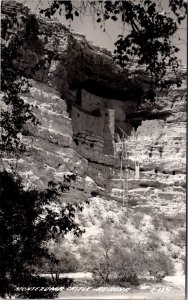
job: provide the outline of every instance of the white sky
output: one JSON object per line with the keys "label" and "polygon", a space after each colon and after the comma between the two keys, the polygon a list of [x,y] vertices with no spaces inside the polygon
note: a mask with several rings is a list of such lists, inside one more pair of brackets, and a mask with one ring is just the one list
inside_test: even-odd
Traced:
{"label": "white sky", "polygon": [[[106,23],[106,32],[103,32],[98,23],[94,24],[93,23],[90,17],[86,16],[82,19],[78,18],[80,17],[75,17],[73,21],[70,23],[71,29],[77,32],[84,34],[88,40],[100,46],[102,46],[112,51],[114,50],[114,42],[116,41],[118,34],[122,34],[122,26],[120,22],[113,22],[112,20]],[[173,42],[180,50],[177,54],[178,58],[181,60],[184,65],[187,65],[187,20],[184,20],[180,26],[180,28],[174,37],[172,38]],[[16,0],[19,2],[23,3],[35,11],[40,0]],[[64,18],[64,17],[57,14],[56,17],[60,22],[66,25],[70,24]],[[161,4],[165,11],[168,11],[168,0],[160,0]],[[44,7],[49,5],[50,0],[41,0],[42,5],[39,5],[39,8]],[[77,2],[79,0],[75,0],[73,1]]]}

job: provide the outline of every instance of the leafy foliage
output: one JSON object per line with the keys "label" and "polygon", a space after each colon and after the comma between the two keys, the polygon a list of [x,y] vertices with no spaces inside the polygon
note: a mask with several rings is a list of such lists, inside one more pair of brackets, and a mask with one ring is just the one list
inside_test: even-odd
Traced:
{"label": "leafy foliage", "polygon": [[112,258],[113,249],[112,248],[112,242],[110,238],[109,232],[105,235],[104,234],[100,237],[98,245],[95,244],[91,245],[91,250],[87,255],[87,264],[89,269],[92,273],[95,284],[106,284],[110,282],[112,273],[113,273],[114,269]]}
{"label": "leafy foliage", "polygon": [[116,284],[122,286],[139,285],[139,277],[147,275],[154,276],[157,282],[160,282],[165,276],[173,274],[174,270],[174,266],[170,258],[162,252],[155,249],[148,251],[147,249],[147,245],[134,243],[123,239],[114,235],[114,237],[108,229],[106,229],[101,236],[98,243],[94,242],[90,250],[87,255],[87,264],[93,275],[94,283],[98,285],[105,284]]}
{"label": "leafy foliage", "polygon": [[[53,251],[53,255],[51,255],[51,259],[44,259],[41,264],[40,272],[42,271],[45,273],[49,273],[53,275],[54,273],[58,278],[61,273],[63,273],[76,272],[79,268],[79,262],[73,252],[71,252],[71,249],[64,249],[66,248],[59,244],[56,245],[58,245],[58,249],[56,246],[56,251]],[[58,252],[62,252],[61,253],[59,256]]]}
{"label": "leafy foliage", "polygon": [[65,236],[68,232],[72,231],[74,235],[79,236],[84,232],[75,221],[75,215],[77,211],[81,211],[83,207],[81,204],[69,204],[63,203],[60,199],[61,193],[69,189],[69,185],[70,181],[75,180],[75,175],[67,175],[64,179],[64,183],[56,184],[50,181],[47,189],[43,191],[39,191],[35,189],[31,190],[25,190],[21,178],[15,177],[11,174],[5,171],[0,174],[0,271],[0,287],[1,285],[0,295],[4,297],[6,293],[13,293],[15,286],[29,286],[32,275],[35,274],[35,267],[42,258],[51,258],[46,243],[49,239],[55,239],[59,236]]}
{"label": "leafy foliage", "polygon": [[114,52],[116,61],[121,67],[126,67],[128,61],[135,59],[139,65],[146,65],[146,69],[150,74],[152,82],[157,86],[161,88],[165,88],[170,84],[165,77],[167,74],[169,67],[174,72],[176,79],[176,84],[181,86],[181,80],[176,72],[179,66],[179,62],[176,53],[180,50],[171,43],[171,38],[177,30],[179,25],[185,18],[187,11],[187,3],[182,0],[169,0],[169,7],[172,12],[170,16],[168,11],[165,12],[162,8],[160,1],[155,0],[135,1],[128,0],[120,1],[80,1],[77,5],[72,1],[61,1],[53,0],[50,6],[45,9],[41,9],[41,11],[46,17],[51,18],[57,11],[61,14],[63,12],[67,20],[71,21],[76,17],[86,14],[90,14],[94,21],[100,24],[101,29],[105,30],[106,21],[110,20],[122,22],[123,28],[127,28],[129,33],[125,31],[120,35],[115,43],[116,48]]}
{"label": "leafy foliage", "polygon": [[155,252],[151,254],[153,255],[149,255],[146,262],[148,271],[151,276],[154,276],[157,282],[161,282],[164,277],[170,275],[172,275],[174,271],[174,266],[171,260],[168,256],[161,252]]}
{"label": "leafy foliage", "polygon": [[[42,191],[36,189],[26,190],[17,170],[10,174],[5,170],[0,172],[0,271],[0,296],[15,295],[15,288],[21,286],[40,286],[49,284],[46,280],[42,280],[38,275],[39,271],[38,267],[44,258],[58,265],[59,262],[54,255],[50,253],[46,243],[51,239],[56,240],[59,236],[63,237],[69,232],[73,232],[74,235],[79,236],[84,232],[75,221],[75,215],[77,211],[82,211],[82,204],[71,204],[62,202],[61,197],[62,193],[69,190],[69,186],[72,181],[77,179],[74,174],[65,175],[63,183],[55,183],[52,181],[48,183],[48,188]],[[1,129],[1,151],[6,151],[10,154],[16,154],[20,155],[20,151],[25,151],[25,146],[22,140],[22,135],[29,135],[28,124],[34,126],[40,123],[39,122],[32,111],[32,107],[22,99],[21,94],[29,91],[31,86],[29,78],[44,65],[45,61],[39,57],[36,61],[32,61],[29,69],[23,65],[21,68],[17,68],[17,60],[22,58],[22,50],[24,53],[25,41],[30,44],[34,39],[36,43],[38,31],[38,25],[34,16],[30,15],[26,18],[18,16],[14,13],[2,19],[2,50],[1,54],[2,62],[1,87],[2,94],[1,101],[0,127]],[[53,296],[53,293],[46,293],[40,294],[28,292],[24,295],[26,297],[38,296],[47,297]],[[25,26],[20,26],[20,22],[23,22]],[[22,297],[23,293],[18,296]]]}

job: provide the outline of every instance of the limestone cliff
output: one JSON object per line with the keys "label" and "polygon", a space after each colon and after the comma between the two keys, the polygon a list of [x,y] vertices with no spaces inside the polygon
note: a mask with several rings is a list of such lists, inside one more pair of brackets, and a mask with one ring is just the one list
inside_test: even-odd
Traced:
{"label": "limestone cliff", "polygon": [[[101,221],[108,217],[112,218],[114,223],[118,222],[128,212],[129,224],[136,228],[136,216],[142,216],[144,220],[135,231],[143,239],[154,229],[153,220],[154,216],[178,225],[173,227],[170,233],[162,226],[159,230],[165,251],[179,251],[179,259],[184,252],[184,246],[171,245],[172,250],[168,250],[168,245],[171,241],[171,235],[176,236],[179,230],[184,228],[185,222],[185,204],[186,170],[185,164],[186,150],[186,89],[185,84],[179,88],[172,86],[168,91],[158,92],[154,103],[147,100],[143,96],[149,85],[149,78],[142,68],[137,68],[129,64],[126,69],[122,70],[115,65],[111,53],[104,49],[93,45],[86,40],[84,36],[72,33],[63,25],[32,14],[29,9],[14,1],[2,1],[2,19],[18,16],[19,24],[10,30],[2,26],[2,43],[11,44],[17,34],[21,40],[18,58],[15,62],[15,66],[27,76],[31,78],[32,86],[29,93],[21,95],[26,102],[34,105],[34,111],[41,124],[30,132],[30,136],[24,139],[27,143],[27,151],[18,161],[19,172],[27,179],[27,184],[36,184],[41,187],[45,186],[50,179],[61,181],[65,173],[73,172],[78,175],[76,183],[72,185],[70,193],[64,196],[70,201],[91,198],[90,207],[86,209],[85,216],[82,220],[88,228],[100,228],[99,215],[102,214]],[[117,149],[118,143],[125,132],[127,156],[122,162],[122,169],[126,175],[127,193],[125,201],[128,205],[128,211],[122,211],[122,202],[124,190],[123,181],[120,177],[121,161]],[[185,77],[186,70],[182,68],[179,73]],[[33,69],[38,63],[41,67],[33,73]],[[10,158],[5,157],[4,162],[10,162]]]}

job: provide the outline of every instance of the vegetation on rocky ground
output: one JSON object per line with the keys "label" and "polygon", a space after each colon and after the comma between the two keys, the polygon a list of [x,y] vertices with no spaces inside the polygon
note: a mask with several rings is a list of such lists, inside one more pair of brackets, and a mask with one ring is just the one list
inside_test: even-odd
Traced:
{"label": "vegetation on rocky ground", "polygon": [[139,285],[139,278],[146,276],[154,277],[157,282],[161,282],[164,277],[169,275],[173,275],[174,271],[174,265],[171,259],[164,253],[157,249],[148,249],[148,245],[143,243],[142,244],[134,243],[122,238],[123,237],[114,234],[110,231],[109,226],[105,228],[98,241],[93,242],[89,251],[86,251],[86,267],[92,272],[94,283],[98,285],[110,284],[114,284],[122,286]]}

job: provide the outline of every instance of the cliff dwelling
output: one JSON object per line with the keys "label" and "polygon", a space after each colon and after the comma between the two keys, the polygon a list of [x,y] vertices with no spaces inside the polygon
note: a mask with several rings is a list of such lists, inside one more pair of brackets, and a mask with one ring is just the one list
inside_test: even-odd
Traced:
{"label": "cliff dwelling", "polygon": [[93,151],[97,150],[99,153],[103,153],[109,155],[114,155],[114,146],[115,124],[115,110],[109,106],[107,99],[103,99],[102,97],[96,96],[85,91],[86,90],[82,90],[77,94],[81,95],[81,101],[79,97],[77,102],[73,104],[71,115],[71,117],[74,121],[73,122],[73,139],[80,150],[87,151],[87,149]]}
{"label": "cliff dwelling", "polygon": [[71,117],[73,121],[73,140],[76,146],[77,151],[84,153],[84,151],[98,151],[98,153],[114,156],[116,155],[116,150],[115,144],[121,142],[124,135],[131,135],[131,131],[136,132],[137,128],[141,125],[141,121],[128,121],[126,118],[126,106],[125,102],[121,100],[105,98],[91,93],[83,89],[79,89],[76,93],[76,97],[71,110]]}

